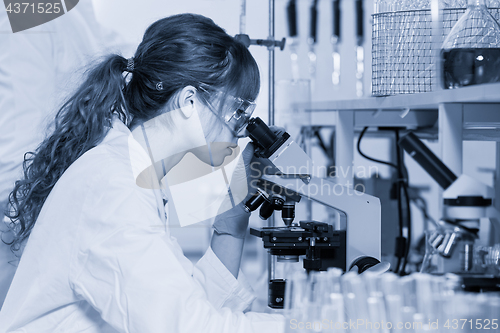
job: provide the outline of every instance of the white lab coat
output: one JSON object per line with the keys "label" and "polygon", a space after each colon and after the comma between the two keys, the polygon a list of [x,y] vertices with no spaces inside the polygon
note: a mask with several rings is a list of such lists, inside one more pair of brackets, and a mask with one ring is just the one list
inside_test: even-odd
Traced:
{"label": "white lab coat", "polygon": [[285,319],[279,315],[245,312],[254,298],[242,272],[236,280],[209,248],[206,253],[195,266],[184,256],[176,240],[169,235],[168,229],[159,217],[157,201],[152,190],[139,188],[135,182],[131,165],[150,164],[148,155],[131,136],[128,128],[116,118],[113,127],[102,143],[89,151],[69,167],[56,184],[46,201],[30,236],[0,315],[0,332],[51,332],[134,332],[145,333],[166,332],[171,333],[212,332],[217,333],[260,332],[283,332]]}

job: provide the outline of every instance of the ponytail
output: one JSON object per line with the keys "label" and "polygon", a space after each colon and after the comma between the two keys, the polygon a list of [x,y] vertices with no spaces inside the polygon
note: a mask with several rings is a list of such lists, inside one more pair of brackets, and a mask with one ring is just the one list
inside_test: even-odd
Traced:
{"label": "ponytail", "polygon": [[19,250],[23,242],[29,235],[45,201],[55,184],[70,165],[86,152],[101,142],[110,128],[113,114],[117,114],[123,122],[128,118],[122,107],[124,101],[122,90],[125,86],[125,81],[122,74],[127,67],[127,60],[119,55],[111,55],[88,72],[86,80],[75,93],[64,104],[57,113],[53,126],[53,131],[40,145],[35,152],[29,152],[24,155],[23,170],[23,179],[16,181],[15,186],[9,197],[10,208],[6,213],[7,217],[11,219],[11,228],[14,232],[14,239],[8,243],[13,251]]}

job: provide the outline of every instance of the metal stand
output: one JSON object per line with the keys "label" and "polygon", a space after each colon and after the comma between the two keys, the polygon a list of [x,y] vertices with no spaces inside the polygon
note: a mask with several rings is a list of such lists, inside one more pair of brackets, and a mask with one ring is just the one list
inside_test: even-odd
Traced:
{"label": "metal stand", "polygon": [[[269,53],[269,67],[268,71],[269,75],[269,96],[268,115],[269,119],[268,122],[269,126],[273,126],[275,122],[275,53],[274,46],[268,47]],[[274,40],[275,32],[275,0],[269,0],[269,40]],[[268,281],[274,280],[275,276],[275,267],[276,265],[274,255],[273,257],[269,251],[268,256]],[[275,227],[275,219],[274,214],[268,219],[268,227]]]}
{"label": "metal stand", "polygon": [[[269,0],[269,35],[267,39],[251,39],[248,35],[244,34],[244,22],[240,22],[240,34],[236,35],[235,38],[246,46],[255,45],[264,46],[268,48],[269,52],[269,69],[268,74],[269,86],[268,95],[269,93],[268,116],[268,122],[269,126],[273,126],[275,122],[275,48],[278,47],[283,50],[286,42],[285,38],[279,41],[274,39],[275,37],[275,0]],[[273,257],[268,253],[268,269],[269,281],[274,279],[275,265]],[[245,20],[245,1],[243,1],[241,6],[242,8],[242,15],[240,16],[240,20]],[[273,214],[268,220],[268,226],[272,227],[276,226]]]}

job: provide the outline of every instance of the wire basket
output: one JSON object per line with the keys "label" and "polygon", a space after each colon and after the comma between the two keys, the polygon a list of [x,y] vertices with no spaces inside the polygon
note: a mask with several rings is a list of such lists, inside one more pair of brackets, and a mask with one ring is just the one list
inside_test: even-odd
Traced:
{"label": "wire basket", "polygon": [[[435,90],[438,84],[438,75],[435,69],[435,56],[436,48],[433,48],[431,10],[426,8],[422,10],[413,10],[378,13],[373,15],[372,40],[372,95],[379,96],[428,92]],[[436,41],[440,46],[446,37],[460,17],[465,13],[466,8],[443,8],[441,28],[442,36]],[[490,12],[496,20],[500,22],[500,8],[489,8]]]}

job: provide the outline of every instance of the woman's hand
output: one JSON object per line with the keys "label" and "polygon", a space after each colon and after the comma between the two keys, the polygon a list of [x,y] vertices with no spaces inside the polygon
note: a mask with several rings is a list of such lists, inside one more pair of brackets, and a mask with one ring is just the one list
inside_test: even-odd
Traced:
{"label": "woman's hand", "polygon": [[213,251],[219,259],[235,278],[237,278],[240,266],[244,241],[247,231],[249,221],[250,213],[245,210],[243,206],[249,190],[249,177],[247,177],[247,166],[253,155],[253,147],[249,144],[242,153],[232,177],[230,185],[230,190],[228,195],[222,204],[216,217],[213,224],[214,232],[211,242],[211,247]]}
{"label": "woman's hand", "polygon": [[[213,226],[215,231],[211,243],[211,248],[220,260],[233,275],[237,278],[240,265],[244,241],[247,232],[250,213],[244,209],[244,204],[257,190],[257,182],[267,170],[269,165],[264,160],[255,156],[254,151],[254,145],[250,142],[243,151],[233,174],[230,184],[230,193],[222,204],[216,217]],[[276,127],[272,131],[279,131],[284,130]]]}
{"label": "woman's hand", "polygon": [[[228,234],[238,238],[245,238],[249,215],[244,208],[244,203],[256,193],[258,180],[265,174],[273,171],[274,168],[267,159],[260,158],[255,156],[255,145],[250,141],[243,151],[231,178],[229,194],[221,205],[218,216],[215,218],[214,229],[220,234]],[[270,126],[271,130],[276,133],[285,131],[284,129],[276,126]]]}
{"label": "woman's hand", "polygon": [[246,235],[250,213],[244,209],[244,203],[256,190],[253,185],[258,176],[255,170],[252,175],[251,165],[254,155],[254,148],[252,143],[249,143],[243,151],[231,178],[228,194],[220,207],[213,226],[215,230],[218,234],[223,234],[230,235],[234,237],[244,239]]}

